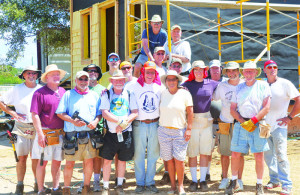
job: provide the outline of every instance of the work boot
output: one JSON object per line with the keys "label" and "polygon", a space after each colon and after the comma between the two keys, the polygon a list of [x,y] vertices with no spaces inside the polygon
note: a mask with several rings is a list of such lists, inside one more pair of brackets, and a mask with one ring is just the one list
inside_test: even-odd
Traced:
{"label": "work boot", "polygon": [[184,174],[183,184],[184,183],[185,184],[189,184],[190,182],[190,181],[186,174]]}
{"label": "work boot", "polygon": [[69,187],[64,187],[63,190],[63,195],[71,195],[71,192]]}
{"label": "work boot", "polygon": [[264,194],[263,188],[262,184],[256,184],[256,195],[260,195]]}
{"label": "work boot", "polygon": [[34,192],[37,193],[38,191],[38,185],[36,181],[34,184]]}
{"label": "work boot", "polygon": [[24,184],[18,184],[17,183],[16,188],[15,194],[18,195],[23,195],[24,189]]}
{"label": "work boot", "polygon": [[145,187],[143,186],[137,185],[136,190],[135,188],[135,193],[140,194],[141,194],[145,191]]}
{"label": "work boot", "polygon": [[61,195],[63,192],[63,190],[60,185],[57,190],[53,190],[52,188],[51,195]]}
{"label": "work boot", "polygon": [[202,181],[201,183],[200,181],[200,188],[202,192],[207,192],[208,190],[207,182],[206,181]]}
{"label": "work boot", "polygon": [[164,172],[163,176],[160,182],[162,184],[169,184],[170,183],[170,179],[169,174],[168,172]]}
{"label": "work boot", "polygon": [[90,191],[90,186],[86,185],[85,184],[82,191],[82,195],[88,195],[89,194],[91,190]]}
{"label": "work boot", "polygon": [[210,174],[206,174],[206,176],[205,180],[207,181],[211,181]]}
{"label": "work boot", "polygon": [[189,191],[191,192],[195,192],[198,188],[198,183],[197,182],[193,182],[192,180],[192,182],[188,188]]}
{"label": "work boot", "polygon": [[155,185],[148,185],[150,186],[146,186],[146,190],[147,190],[153,193],[159,193],[159,191],[156,187]]}
{"label": "work boot", "polygon": [[229,186],[226,188],[225,193],[226,194],[230,195],[233,194],[234,194],[235,190],[239,188],[239,185],[237,179],[233,180],[231,180]]}

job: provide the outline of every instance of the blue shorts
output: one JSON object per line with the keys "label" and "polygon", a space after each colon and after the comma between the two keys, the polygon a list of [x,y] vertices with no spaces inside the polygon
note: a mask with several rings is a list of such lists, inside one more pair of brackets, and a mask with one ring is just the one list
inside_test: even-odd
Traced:
{"label": "blue shorts", "polygon": [[149,61],[148,58],[148,56],[143,54],[140,54],[137,60],[136,59],[136,63],[139,63],[143,65],[141,66],[143,66],[145,62]]}
{"label": "blue shorts", "polygon": [[267,139],[263,138],[260,138],[259,133],[259,127],[256,128],[253,132],[249,132],[243,128],[241,126],[239,122],[236,122],[234,125],[233,134],[231,142],[231,151],[235,152],[244,153],[248,153],[250,146],[251,152],[252,153],[256,153],[263,152],[269,150],[269,145],[268,147]]}

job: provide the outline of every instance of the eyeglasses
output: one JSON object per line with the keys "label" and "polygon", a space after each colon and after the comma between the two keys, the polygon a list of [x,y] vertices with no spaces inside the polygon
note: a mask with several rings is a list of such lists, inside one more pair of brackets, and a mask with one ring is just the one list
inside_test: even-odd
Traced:
{"label": "eyeglasses", "polygon": [[115,62],[119,61],[119,59],[117,58],[111,58],[107,60],[110,62],[116,61]]}
{"label": "eyeglasses", "polygon": [[121,70],[127,70],[131,69],[131,67],[122,67]]}
{"label": "eyeglasses", "polygon": [[162,23],[160,22],[152,22],[152,24],[156,25],[160,25]]}
{"label": "eyeglasses", "polygon": [[88,70],[88,73],[97,73],[97,70]]}
{"label": "eyeglasses", "polygon": [[84,79],[80,78],[77,80],[82,81],[88,81],[88,78]]}
{"label": "eyeglasses", "polygon": [[276,66],[266,66],[268,67],[266,68],[271,70],[272,69],[277,70],[279,68]]}

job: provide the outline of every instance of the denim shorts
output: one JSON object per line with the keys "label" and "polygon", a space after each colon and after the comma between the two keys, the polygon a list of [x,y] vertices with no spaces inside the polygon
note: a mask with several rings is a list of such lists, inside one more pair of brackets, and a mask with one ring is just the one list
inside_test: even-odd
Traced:
{"label": "denim shorts", "polygon": [[256,128],[253,132],[249,132],[243,128],[241,126],[239,122],[235,122],[234,127],[233,134],[231,142],[231,151],[235,152],[244,153],[248,153],[250,147],[252,153],[256,153],[263,152],[269,150],[267,139],[263,138],[260,138],[259,133],[259,127]]}
{"label": "denim shorts", "polygon": [[143,54],[140,54],[136,62],[137,63],[141,63],[143,66],[145,62],[149,61],[148,58],[148,56]]}

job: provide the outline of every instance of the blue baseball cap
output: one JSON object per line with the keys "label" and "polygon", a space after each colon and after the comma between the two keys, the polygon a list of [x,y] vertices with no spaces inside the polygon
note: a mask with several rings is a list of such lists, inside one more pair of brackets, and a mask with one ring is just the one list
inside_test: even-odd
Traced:
{"label": "blue baseball cap", "polygon": [[120,59],[119,55],[116,53],[111,53],[109,54],[107,59],[108,59],[112,56],[115,56],[119,58]]}

